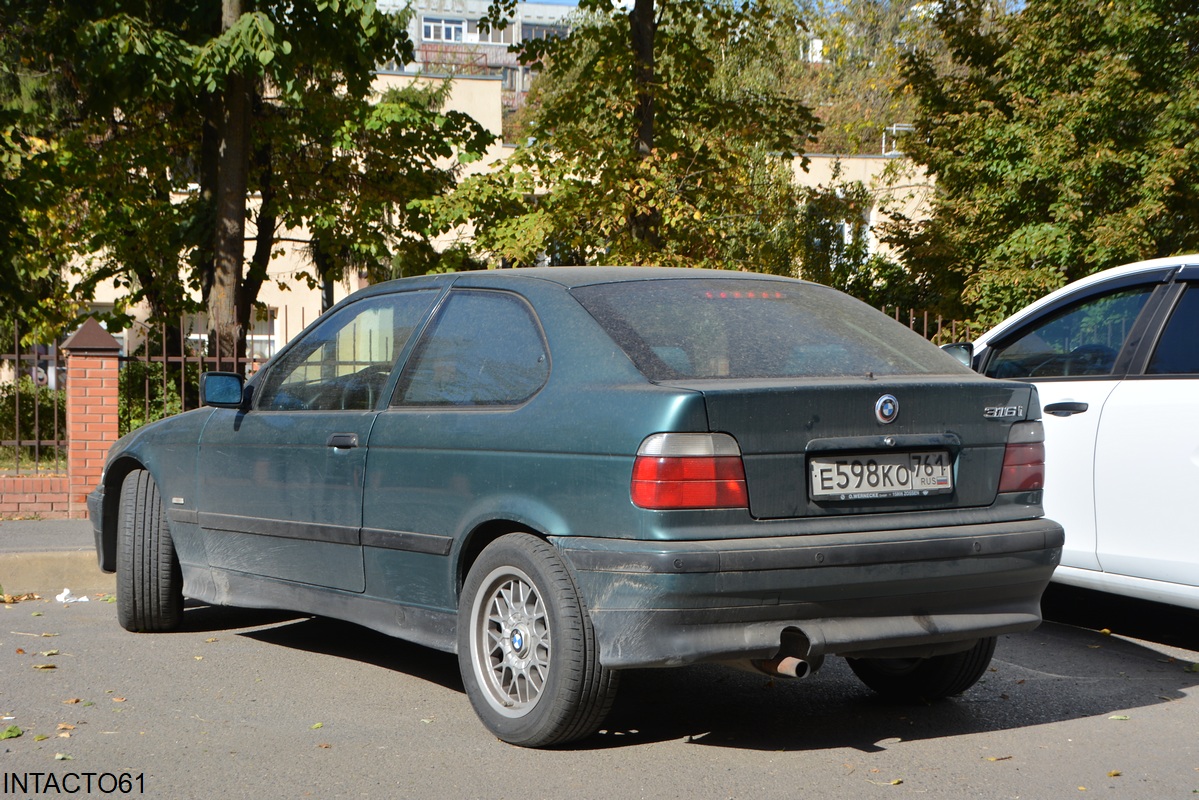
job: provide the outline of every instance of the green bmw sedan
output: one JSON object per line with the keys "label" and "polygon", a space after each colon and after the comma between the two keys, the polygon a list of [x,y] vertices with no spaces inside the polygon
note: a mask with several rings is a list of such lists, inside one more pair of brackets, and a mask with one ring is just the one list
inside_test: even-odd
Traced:
{"label": "green bmw sedan", "polygon": [[101,483],[89,498],[100,566],[117,574],[118,620],[129,631],[166,631],[181,624],[185,597],[208,603],[293,610],[342,619],[457,655],[466,692],[482,723],[504,742],[548,747],[589,736],[601,726],[625,669],[723,662],[777,676],[806,677],[831,656],[844,657],[867,686],[886,695],[929,700],[962,693],[985,674],[999,634],[1030,630],[1040,622],[1040,597],[1061,555],[1063,528],[1043,517],[1044,447],[1037,391],[1029,383],[983,378],[888,317],[831,288],[791,279],[736,272],[624,267],[497,270],[420,277],[373,285],[326,312],[248,381],[236,373],[206,372],[200,386],[206,406],[141,428],[113,445]]}

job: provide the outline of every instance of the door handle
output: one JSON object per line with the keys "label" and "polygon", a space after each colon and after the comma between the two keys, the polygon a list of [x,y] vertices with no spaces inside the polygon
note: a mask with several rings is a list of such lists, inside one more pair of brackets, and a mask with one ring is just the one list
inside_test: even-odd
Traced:
{"label": "door handle", "polygon": [[1066,417],[1074,414],[1086,412],[1089,407],[1088,403],[1068,401],[1069,402],[1059,402],[1050,404],[1044,407],[1043,411],[1048,414],[1060,417]]}
{"label": "door handle", "polygon": [[335,433],[330,435],[325,446],[337,449],[350,449],[358,447],[358,437],[356,433]]}

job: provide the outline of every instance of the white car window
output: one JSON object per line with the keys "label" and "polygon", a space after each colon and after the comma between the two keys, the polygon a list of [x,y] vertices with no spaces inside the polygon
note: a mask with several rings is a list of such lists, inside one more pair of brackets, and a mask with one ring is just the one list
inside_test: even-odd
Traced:
{"label": "white car window", "polygon": [[1184,295],[1174,310],[1146,368],[1146,374],[1157,375],[1199,375],[1199,287],[1189,284]]}
{"label": "white car window", "polygon": [[1013,342],[996,350],[987,363],[985,374],[997,378],[1040,378],[1102,376],[1111,374],[1118,355],[1137,318],[1153,290],[1153,284],[1121,290],[1085,300],[1041,321]]}

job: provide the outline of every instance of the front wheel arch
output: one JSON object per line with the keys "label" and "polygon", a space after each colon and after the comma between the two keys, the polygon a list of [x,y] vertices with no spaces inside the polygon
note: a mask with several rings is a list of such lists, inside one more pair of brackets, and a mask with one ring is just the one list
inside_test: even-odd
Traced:
{"label": "front wheel arch", "polygon": [[108,465],[103,478],[104,501],[100,523],[100,538],[97,551],[99,568],[106,573],[116,572],[117,543],[120,508],[120,498],[123,484],[127,476],[134,471],[147,469],[141,462],[133,458],[123,457]]}

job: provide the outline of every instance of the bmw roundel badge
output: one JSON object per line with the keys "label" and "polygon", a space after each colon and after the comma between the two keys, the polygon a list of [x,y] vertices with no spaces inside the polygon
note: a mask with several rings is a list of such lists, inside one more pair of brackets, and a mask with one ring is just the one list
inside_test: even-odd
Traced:
{"label": "bmw roundel badge", "polygon": [[875,407],[876,418],[882,423],[887,424],[892,423],[897,417],[899,410],[899,404],[897,398],[892,395],[888,394],[880,397],[877,401]]}

